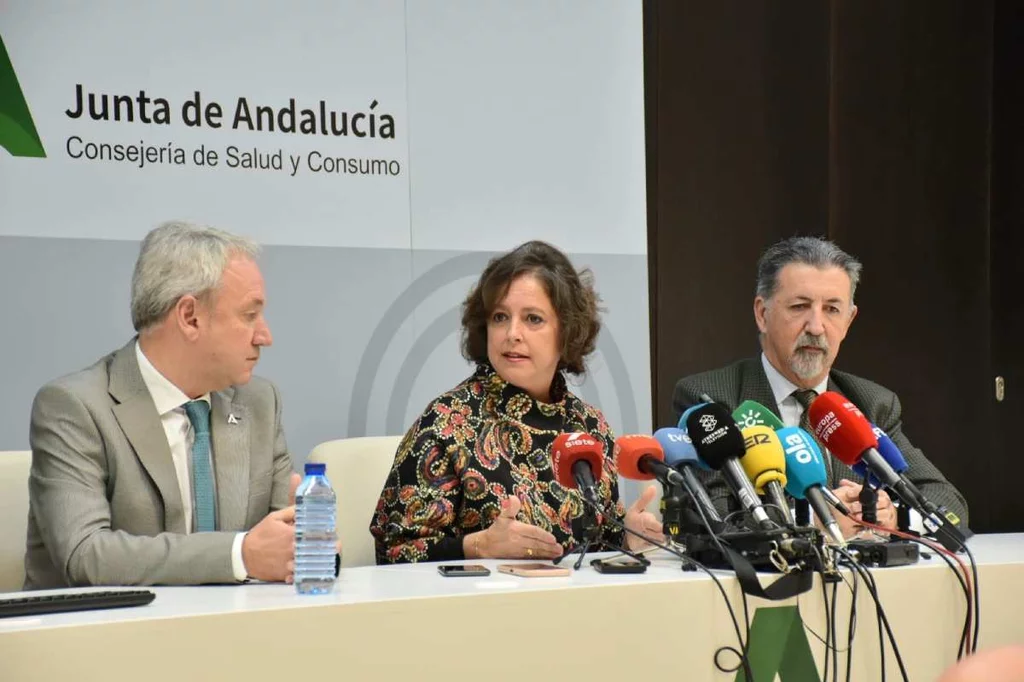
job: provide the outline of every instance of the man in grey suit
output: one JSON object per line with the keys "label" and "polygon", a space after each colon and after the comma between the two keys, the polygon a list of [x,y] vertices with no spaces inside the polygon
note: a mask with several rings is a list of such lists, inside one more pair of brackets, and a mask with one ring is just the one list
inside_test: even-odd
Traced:
{"label": "man in grey suit", "polygon": [[271,345],[272,337],[263,313],[265,294],[254,242],[217,230],[170,222],[150,232],[143,240],[132,280],[131,311],[137,337],[88,368],[49,383],[38,392],[32,408],[30,435],[32,454],[25,588],[34,589],[81,585],[118,585],[232,583],[251,579],[286,581],[293,571],[294,509],[289,506],[295,482],[281,424],[281,399],[272,383],[251,376],[262,347]]}
{"label": "man in grey suit", "polygon": [[[857,312],[854,296],[862,264],[827,240],[809,237],[789,238],[769,248],[759,260],[754,315],[763,352],[759,358],[747,359],[728,366],[681,379],[674,390],[673,405],[678,417],[691,405],[699,403],[702,393],[734,409],[745,400],[753,400],[774,411],[786,425],[807,428],[806,408],[815,396],[827,390],[842,393],[861,409],[868,419],[887,433],[901,451],[909,466],[906,474],[930,500],[951,510],[966,528],[968,506],[960,493],[903,433],[900,402],[893,392],[868,380],[832,368],[840,346]],[[826,468],[833,491],[855,514],[859,514],[860,477],[839,460],[827,454]],[[734,509],[724,482],[717,474],[706,476],[710,495],[725,512]],[[882,526],[896,528],[896,513],[884,490],[878,494],[878,519]],[[848,538],[856,532],[855,522],[836,514],[841,529]]]}

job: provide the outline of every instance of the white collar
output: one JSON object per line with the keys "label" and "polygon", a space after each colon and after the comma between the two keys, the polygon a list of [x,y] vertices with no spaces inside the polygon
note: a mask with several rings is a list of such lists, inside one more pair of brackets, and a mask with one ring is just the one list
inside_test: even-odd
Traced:
{"label": "white collar", "polygon": [[[157,370],[144,354],[138,341],[136,341],[135,352],[142,378],[152,398],[157,411],[160,416],[180,407],[191,400],[186,394]],[[210,403],[210,396],[208,392],[197,399]]]}
{"label": "white collar", "polygon": [[[762,365],[772,391],[777,405],[781,405],[783,401],[791,396],[794,391],[800,390],[800,388],[794,384],[776,369],[762,351],[761,358]],[[827,391],[828,381],[828,375],[827,373],[821,383],[812,389],[819,395]]]}

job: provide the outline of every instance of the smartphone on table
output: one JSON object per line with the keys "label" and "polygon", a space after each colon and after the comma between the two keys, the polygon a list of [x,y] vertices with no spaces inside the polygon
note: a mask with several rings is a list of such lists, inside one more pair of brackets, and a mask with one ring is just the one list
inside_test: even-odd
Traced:
{"label": "smartphone on table", "polygon": [[603,559],[594,559],[591,563],[592,567],[598,572],[606,574],[630,574],[645,573],[648,564],[629,557],[619,557],[621,558]]}
{"label": "smartphone on table", "polygon": [[570,575],[570,569],[567,567],[557,566],[552,564],[536,563],[520,563],[518,564],[502,564],[497,567],[499,572],[522,577],[553,577],[566,576]]}
{"label": "smartphone on table", "polygon": [[439,565],[438,570],[441,575],[447,577],[480,577],[490,575],[490,570],[483,565],[473,564],[462,564],[458,565]]}

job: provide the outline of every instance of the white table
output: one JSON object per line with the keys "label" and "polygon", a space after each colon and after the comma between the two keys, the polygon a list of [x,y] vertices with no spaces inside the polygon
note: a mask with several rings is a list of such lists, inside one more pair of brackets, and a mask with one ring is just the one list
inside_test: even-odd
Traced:
{"label": "white table", "polygon": [[[722,597],[706,574],[681,571],[678,561],[664,554],[642,575],[603,575],[586,566],[569,577],[526,579],[495,573],[485,578],[443,578],[434,564],[345,568],[332,595],[298,596],[290,585],[262,585],[152,588],[158,596],[150,606],[0,620],[0,680],[255,680],[293,680],[301,667],[320,664],[338,671],[322,678],[344,680],[383,679],[624,679],[625,675],[693,680],[732,680],[733,675],[716,671],[711,660],[716,648],[737,643]],[[914,566],[874,570],[884,605],[913,680],[931,680],[954,661],[965,609],[961,590],[945,563],[934,557]],[[970,545],[978,561],[982,598],[982,648],[1024,640],[1024,534],[977,536]],[[878,643],[873,606],[861,589],[852,679],[869,680],[878,677]],[[798,600],[806,627],[824,635],[825,614],[819,586]],[[738,585],[730,573],[719,573],[739,618],[743,618]],[[844,647],[850,593],[842,588],[837,619]],[[809,636],[819,664],[825,647]],[[751,609],[782,604],[751,599]],[[890,650],[889,676],[899,678]]]}

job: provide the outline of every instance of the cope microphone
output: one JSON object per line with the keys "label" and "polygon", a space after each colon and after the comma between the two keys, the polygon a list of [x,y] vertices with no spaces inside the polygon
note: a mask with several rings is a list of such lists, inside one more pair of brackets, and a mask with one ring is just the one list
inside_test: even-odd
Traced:
{"label": "cope microphone", "polygon": [[556,481],[564,487],[580,490],[585,500],[594,507],[601,508],[596,488],[597,482],[603,477],[603,445],[599,440],[587,433],[577,432],[557,435],[552,448],[552,462]]}
{"label": "cope microphone", "polygon": [[810,435],[798,427],[785,427],[777,432],[784,451],[787,475],[786,491],[796,499],[806,499],[825,528],[833,543],[841,547],[846,545],[845,539],[828,507],[824,492],[827,488],[827,475],[820,448]]}
{"label": "cope microphone", "polygon": [[756,425],[742,429],[746,451],[740,462],[747,476],[753,484],[756,492],[760,494],[766,494],[782,515],[784,523],[791,526],[795,525],[794,520],[784,493],[784,487],[787,482],[785,454],[780,440],[773,428],[763,425]]}
{"label": "cope microphone", "polygon": [[661,428],[654,433],[654,437],[659,443],[663,449],[665,462],[682,476],[684,488],[701,508],[708,519],[717,522],[721,522],[721,518],[714,506],[705,488],[693,473],[693,467],[700,467],[700,461],[689,437],[681,428]]}
{"label": "cope microphone", "polygon": [[770,410],[756,401],[746,400],[739,405],[732,413],[734,419],[739,427],[743,429],[754,426],[768,426],[771,430],[776,431],[784,427],[783,422]]}
{"label": "cope microphone", "polygon": [[687,419],[688,434],[699,457],[713,469],[722,472],[723,476],[742,506],[755,520],[762,529],[772,530],[777,527],[769,518],[739,462],[739,458],[745,454],[744,438],[726,407],[716,403],[709,403],[694,410]]}
{"label": "cope microphone", "polygon": [[864,415],[854,404],[838,393],[826,392],[817,397],[809,408],[811,421],[817,438],[827,446],[836,457],[851,467],[862,460],[882,484],[895,492],[900,499],[918,511],[923,518],[926,526],[948,547],[961,548],[967,539],[956,527],[953,521],[940,515],[936,506],[927,500],[913,484],[896,472],[878,451],[878,439]]}

